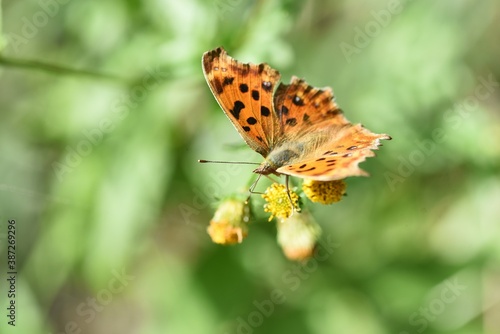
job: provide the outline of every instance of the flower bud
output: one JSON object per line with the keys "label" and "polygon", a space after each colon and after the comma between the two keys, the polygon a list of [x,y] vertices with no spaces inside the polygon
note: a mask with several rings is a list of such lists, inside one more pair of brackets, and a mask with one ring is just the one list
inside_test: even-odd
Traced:
{"label": "flower bud", "polygon": [[309,212],[304,212],[302,213],[296,212],[288,218],[280,220],[277,224],[278,236],[278,242],[281,246],[286,257],[291,260],[299,261],[308,259],[313,255],[316,243],[321,234],[321,229]]}
{"label": "flower bud", "polygon": [[248,223],[250,219],[250,207],[248,202],[234,197],[230,197],[222,201],[219,205],[211,221],[207,231],[214,243],[226,245],[241,243],[248,234]]}

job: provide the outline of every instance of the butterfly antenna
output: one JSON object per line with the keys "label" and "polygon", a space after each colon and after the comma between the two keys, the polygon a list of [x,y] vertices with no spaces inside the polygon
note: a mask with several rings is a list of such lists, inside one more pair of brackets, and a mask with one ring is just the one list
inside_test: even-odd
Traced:
{"label": "butterfly antenna", "polygon": [[260,165],[260,163],[252,162],[243,162],[225,161],[219,161],[209,160],[199,159],[198,162],[201,163],[212,163],[229,164],[241,164],[256,165]]}

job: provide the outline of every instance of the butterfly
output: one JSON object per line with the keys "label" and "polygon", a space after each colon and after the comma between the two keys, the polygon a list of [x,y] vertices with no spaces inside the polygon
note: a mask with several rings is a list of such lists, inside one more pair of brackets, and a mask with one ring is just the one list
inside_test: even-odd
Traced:
{"label": "butterfly", "polygon": [[391,139],[389,135],[372,133],[360,124],[352,124],[344,116],[342,111],[335,102],[332,89],[328,87],[320,89],[307,84],[304,80],[293,76],[289,85],[280,83],[280,73],[265,63],[257,64],[239,62],[228,55],[224,48],[220,47],[205,53],[202,58],[202,65],[205,78],[214,96],[226,115],[249,147],[264,157],[263,161],[254,173],[265,175],[273,174],[278,175],[282,174],[320,181],[340,180],[352,176],[368,176],[366,172],[359,168],[358,164],[367,158],[375,155],[372,150],[379,148],[381,139]]}

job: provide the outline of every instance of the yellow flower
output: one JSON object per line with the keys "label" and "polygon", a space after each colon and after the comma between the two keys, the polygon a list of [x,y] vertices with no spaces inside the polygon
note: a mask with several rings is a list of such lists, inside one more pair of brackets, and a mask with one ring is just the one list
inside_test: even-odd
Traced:
{"label": "yellow flower", "polygon": [[269,187],[267,188],[265,192],[262,196],[267,203],[264,206],[264,212],[270,212],[271,214],[269,221],[271,221],[275,216],[282,219],[287,218],[291,216],[294,210],[300,211],[298,204],[299,197],[296,193],[291,190],[289,192],[289,196],[287,191],[286,186],[278,183],[274,183]]}
{"label": "yellow flower", "polygon": [[318,202],[322,204],[330,204],[341,200],[346,191],[346,184],[343,180],[327,181],[317,181],[309,179],[305,179],[302,185],[302,189],[308,198],[313,202]]}
{"label": "yellow flower", "polygon": [[221,202],[211,221],[207,231],[214,243],[226,245],[241,243],[248,234],[248,224],[250,217],[250,211],[249,204],[242,200],[235,198],[229,198]]}
{"label": "yellow flower", "polygon": [[313,255],[316,243],[321,234],[321,229],[309,212],[305,212],[303,213],[296,213],[287,219],[283,219],[277,223],[278,235],[278,242],[281,246],[286,257],[291,260],[301,261],[309,258]]}

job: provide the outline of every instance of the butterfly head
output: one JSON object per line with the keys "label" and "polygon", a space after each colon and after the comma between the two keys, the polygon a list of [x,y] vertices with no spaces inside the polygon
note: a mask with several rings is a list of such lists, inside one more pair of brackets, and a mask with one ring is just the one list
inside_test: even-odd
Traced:
{"label": "butterfly head", "polygon": [[274,175],[278,176],[281,174],[277,172],[275,167],[271,165],[272,164],[268,161],[266,160],[260,164],[260,166],[253,171],[254,173],[264,175],[274,174]]}

